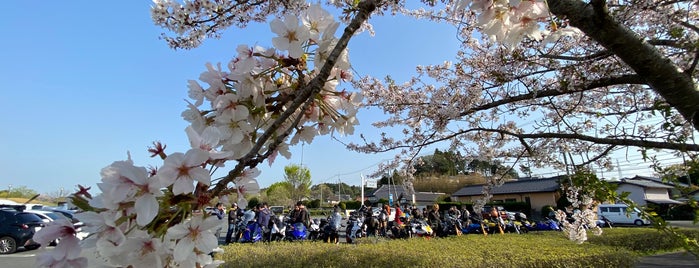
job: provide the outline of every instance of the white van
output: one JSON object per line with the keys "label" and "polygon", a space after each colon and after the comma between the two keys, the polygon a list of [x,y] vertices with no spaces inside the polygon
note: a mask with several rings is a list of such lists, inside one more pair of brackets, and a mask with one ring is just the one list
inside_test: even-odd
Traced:
{"label": "white van", "polygon": [[633,224],[639,226],[646,225],[650,224],[650,221],[641,218],[639,209],[634,207],[634,210],[630,212],[627,212],[628,206],[625,204],[602,204],[598,206],[598,219],[605,217],[611,222],[615,224]]}

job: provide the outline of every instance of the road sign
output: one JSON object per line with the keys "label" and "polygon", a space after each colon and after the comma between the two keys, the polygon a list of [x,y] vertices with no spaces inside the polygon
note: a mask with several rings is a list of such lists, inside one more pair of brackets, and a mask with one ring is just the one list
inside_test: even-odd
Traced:
{"label": "road sign", "polygon": [[369,188],[377,188],[377,181],[375,180],[367,180],[366,183],[366,187]]}

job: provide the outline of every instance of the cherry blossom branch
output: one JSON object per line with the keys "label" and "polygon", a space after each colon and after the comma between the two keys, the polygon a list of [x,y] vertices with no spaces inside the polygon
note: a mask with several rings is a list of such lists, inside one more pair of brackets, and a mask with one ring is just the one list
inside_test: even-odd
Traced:
{"label": "cherry blossom branch", "polygon": [[635,33],[617,21],[608,13],[603,1],[599,0],[591,1],[589,5],[583,1],[575,0],[548,0],[549,8],[552,13],[560,17],[566,17],[572,26],[579,28],[587,35],[612,52],[626,63],[671,105],[679,111],[686,120],[692,124],[695,130],[699,130],[699,91],[691,78],[683,73],[653,46],[646,42]]}
{"label": "cherry blossom branch", "polygon": [[[381,2],[377,0],[359,2],[357,14],[346,28],[324,64],[316,76],[306,85],[301,88],[291,104],[267,129],[258,139],[256,143],[250,151],[238,161],[236,167],[229,172],[227,176],[221,179],[211,191],[215,195],[221,192],[226,188],[228,183],[232,181],[239,176],[245,167],[254,167],[265,159],[261,157],[256,157],[264,145],[284,123],[300,106],[315,94],[320,92],[332,69],[336,61],[355,33],[369,17]],[[274,140],[270,147],[278,146],[285,137]],[[273,150],[270,148],[267,155]]]}

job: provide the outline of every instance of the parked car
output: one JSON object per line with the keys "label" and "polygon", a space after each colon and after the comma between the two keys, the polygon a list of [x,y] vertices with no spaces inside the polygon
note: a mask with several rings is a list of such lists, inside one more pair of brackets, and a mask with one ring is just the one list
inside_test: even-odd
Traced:
{"label": "parked car", "polygon": [[608,221],[614,224],[634,224],[638,226],[647,225],[651,223],[648,220],[641,218],[641,211],[636,208],[632,211],[628,211],[628,206],[625,204],[602,204],[598,206],[597,214],[599,218],[605,217]]}
{"label": "parked car", "polygon": [[44,211],[48,212],[52,214],[57,214],[64,218],[68,219],[73,225],[77,232],[76,236],[81,240],[88,236],[88,233],[82,231],[82,227],[84,226],[84,223],[82,222],[76,217],[74,212],[70,210],[60,209],[61,208],[47,207],[43,207],[41,211]]}
{"label": "parked car", "polygon": [[0,207],[0,254],[10,254],[15,252],[19,247],[23,247],[28,250],[32,250],[40,247],[41,245],[32,240],[34,234],[44,226],[44,223],[40,217],[35,214],[26,212],[10,207]]}

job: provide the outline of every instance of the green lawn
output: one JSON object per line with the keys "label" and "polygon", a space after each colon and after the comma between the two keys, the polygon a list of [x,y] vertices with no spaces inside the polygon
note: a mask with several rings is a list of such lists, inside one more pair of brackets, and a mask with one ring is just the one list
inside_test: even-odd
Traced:
{"label": "green lawn", "polygon": [[[631,267],[640,256],[666,251],[678,250],[680,246],[653,228],[614,228],[605,230],[605,234],[599,237],[590,236],[590,241],[582,244],[577,244],[566,239],[561,232],[545,231],[526,234],[465,235],[457,237],[425,239],[393,240],[370,238],[361,239],[358,244],[325,244],[321,242],[237,244],[233,244],[223,247],[225,251],[215,257],[227,263],[222,267]],[[694,237],[699,237],[699,231],[686,231]]]}

